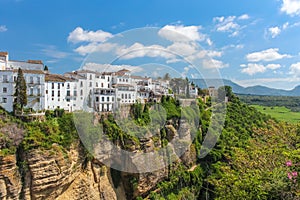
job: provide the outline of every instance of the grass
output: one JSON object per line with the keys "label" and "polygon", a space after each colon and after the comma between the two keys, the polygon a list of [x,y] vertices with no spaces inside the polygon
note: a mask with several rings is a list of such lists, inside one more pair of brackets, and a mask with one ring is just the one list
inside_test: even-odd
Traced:
{"label": "grass", "polygon": [[279,106],[272,107],[257,105],[250,105],[254,107],[259,111],[265,114],[267,114],[281,121],[285,121],[287,122],[297,124],[295,123],[300,123],[300,112],[294,112],[287,108],[282,106],[283,107],[277,107]]}

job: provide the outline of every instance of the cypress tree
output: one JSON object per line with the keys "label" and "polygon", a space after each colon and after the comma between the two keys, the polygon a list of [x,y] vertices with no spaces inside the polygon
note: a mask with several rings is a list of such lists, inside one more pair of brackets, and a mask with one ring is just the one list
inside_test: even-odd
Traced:
{"label": "cypress tree", "polygon": [[18,72],[17,79],[15,87],[14,102],[14,111],[19,110],[23,111],[23,107],[27,105],[27,91],[26,82],[23,73],[23,72],[20,67],[18,70]]}

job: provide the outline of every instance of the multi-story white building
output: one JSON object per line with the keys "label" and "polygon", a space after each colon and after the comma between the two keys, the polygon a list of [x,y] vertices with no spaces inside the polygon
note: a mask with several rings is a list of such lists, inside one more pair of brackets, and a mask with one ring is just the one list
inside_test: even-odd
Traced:
{"label": "multi-story white building", "polygon": [[[40,70],[22,70],[26,82],[27,90],[27,105],[24,107],[31,108],[36,111],[45,109],[45,73]],[[6,110],[10,112],[13,111],[13,104],[14,100],[15,88],[17,78],[18,70],[14,69],[10,70],[0,70],[0,91],[1,89],[0,98],[0,105]]]}
{"label": "multi-story white building", "polygon": [[9,56],[8,52],[0,52],[0,70],[11,70],[20,68],[26,70],[42,70],[44,69],[44,65],[42,61],[41,60],[37,60],[19,61],[9,60]]}
{"label": "multi-story white building", "polygon": [[0,105],[8,111],[12,111],[15,91],[15,84],[18,69],[21,68],[23,72],[27,87],[28,103],[26,107],[31,108],[36,111],[45,110],[63,109],[71,112],[79,110],[103,112],[113,112],[122,104],[132,104],[136,102],[144,103],[152,96],[158,97],[168,92],[168,83],[163,81],[158,81],[148,77],[132,76],[130,70],[124,69],[114,72],[99,72],[83,70],[68,72],[63,75],[53,74],[43,70],[44,66],[41,61],[30,60],[25,62],[19,61],[10,61],[7,52],[0,52]]}
{"label": "multi-story white building", "polygon": [[113,86],[116,90],[116,94],[117,102],[118,105],[123,104],[132,104],[136,102],[137,98],[137,86],[136,84],[131,77],[131,74],[129,70],[123,69],[114,73],[113,74]]}

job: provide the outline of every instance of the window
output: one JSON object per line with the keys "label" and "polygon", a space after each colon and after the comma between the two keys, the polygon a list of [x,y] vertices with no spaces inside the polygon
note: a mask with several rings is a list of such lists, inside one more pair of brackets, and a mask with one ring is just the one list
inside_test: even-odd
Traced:
{"label": "window", "polygon": [[41,82],[40,77],[37,77],[37,83],[40,84]]}
{"label": "window", "polygon": [[58,97],[60,97],[60,91],[58,91]]}
{"label": "window", "polygon": [[96,87],[98,87],[98,82],[96,82]]}
{"label": "window", "polygon": [[92,75],[90,75],[90,80],[92,80]]}
{"label": "window", "polygon": [[121,98],[124,99],[124,94],[123,95],[122,93]]}
{"label": "window", "polygon": [[129,94],[129,99],[131,99],[131,94]]}
{"label": "window", "polygon": [[102,102],[104,102],[104,97],[102,97]]}
{"label": "window", "polygon": [[83,96],[83,90],[80,90],[80,95]]}
{"label": "window", "polygon": [[73,92],[74,97],[75,96],[77,96],[77,91],[75,89]]}
{"label": "window", "polygon": [[52,89],[54,89],[54,83],[52,83]]}
{"label": "window", "polygon": [[40,88],[38,88],[37,91],[37,95],[41,95]]}
{"label": "window", "polygon": [[109,76],[107,80],[110,81],[110,77]]}
{"label": "window", "polygon": [[99,102],[99,97],[96,97],[96,102]]}
{"label": "window", "polygon": [[104,84],[102,82],[101,85],[102,89],[104,86]]}
{"label": "window", "polygon": [[66,99],[67,102],[71,102],[70,101],[69,97],[68,99]]}
{"label": "window", "polygon": [[60,101],[60,98],[58,98],[58,101]]}
{"label": "window", "polygon": [[48,90],[46,90],[46,94],[48,94]]}
{"label": "window", "polygon": [[125,99],[127,99],[127,94],[125,94]]}
{"label": "window", "polygon": [[5,87],[3,87],[3,93],[7,93],[7,88]]}
{"label": "window", "polygon": [[52,89],[52,97],[54,97],[54,91]]}
{"label": "window", "polygon": [[114,97],[112,97],[112,101],[114,101]]}
{"label": "window", "polygon": [[33,93],[33,88],[30,88],[30,94],[32,97]]}
{"label": "window", "polygon": [[70,90],[67,91],[67,96],[70,96]]}
{"label": "window", "polygon": [[7,103],[7,98],[3,98],[2,101],[3,103]]}
{"label": "window", "polygon": [[84,82],[80,81],[80,87],[83,87],[83,83]]}
{"label": "window", "polygon": [[7,75],[3,75],[3,82],[8,82],[8,78]]}
{"label": "window", "polygon": [[30,84],[33,84],[33,77],[31,75],[30,80]]}
{"label": "window", "polygon": [[109,97],[107,97],[107,101],[109,102]]}
{"label": "window", "polygon": [[60,89],[60,83],[58,83],[57,88]]}
{"label": "window", "polygon": [[70,89],[70,84],[68,83],[67,85],[67,89]]}
{"label": "window", "polygon": [[62,83],[62,87],[64,87],[64,83]]}
{"label": "window", "polygon": [[89,82],[89,87],[92,87],[92,82]]}

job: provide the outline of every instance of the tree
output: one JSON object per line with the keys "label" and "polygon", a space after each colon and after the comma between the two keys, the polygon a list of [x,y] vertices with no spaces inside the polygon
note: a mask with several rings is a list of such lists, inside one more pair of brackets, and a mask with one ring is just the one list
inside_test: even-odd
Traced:
{"label": "tree", "polygon": [[169,73],[166,73],[163,78],[165,80],[170,80],[171,78]]}
{"label": "tree", "polygon": [[190,90],[189,83],[189,79],[186,77],[185,81],[186,85],[186,98],[190,98]]}
{"label": "tree", "polygon": [[48,71],[48,66],[46,65],[45,64],[44,71]]}
{"label": "tree", "polygon": [[229,86],[220,86],[222,87],[218,88],[218,100],[222,102],[223,101],[225,100],[225,97],[228,97],[228,101],[231,101],[234,97],[234,93],[233,95],[232,88]]}
{"label": "tree", "polygon": [[17,79],[15,87],[14,102],[14,111],[19,111],[19,110],[23,111],[23,107],[27,105],[27,92],[26,82],[22,71],[20,67],[18,70],[18,72]]}

